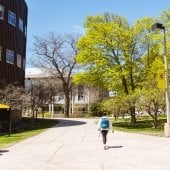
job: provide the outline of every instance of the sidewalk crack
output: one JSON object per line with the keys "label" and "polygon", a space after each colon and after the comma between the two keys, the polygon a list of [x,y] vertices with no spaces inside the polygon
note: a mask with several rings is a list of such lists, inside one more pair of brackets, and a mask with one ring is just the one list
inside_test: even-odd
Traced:
{"label": "sidewalk crack", "polygon": [[59,148],[51,155],[53,156],[49,156],[51,157],[45,162],[49,163],[52,159],[62,147],[64,143],[62,144],[61,144]]}

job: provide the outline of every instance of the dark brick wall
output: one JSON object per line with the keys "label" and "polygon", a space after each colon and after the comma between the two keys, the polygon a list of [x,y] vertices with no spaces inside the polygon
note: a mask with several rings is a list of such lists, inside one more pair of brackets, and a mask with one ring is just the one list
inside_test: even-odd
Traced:
{"label": "dark brick wall", "polygon": [[[0,47],[2,47],[2,61],[0,61],[0,80],[4,80],[3,79],[7,82],[18,82],[22,85],[24,86],[25,72],[24,68],[21,68],[17,67],[17,54],[20,54],[22,57],[22,62],[26,60],[26,36],[25,32],[26,32],[25,28],[27,28],[27,15],[28,11],[27,6],[24,0],[0,0],[0,5],[4,6],[5,10],[4,16],[4,20],[0,20]],[[10,64],[6,62],[6,49],[9,49],[14,51],[15,61],[14,59],[14,64]],[[16,26],[14,26],[8,23],[8,10],[10,10],[16,14]],[[23,20],[24,28],[24,32],[21,32],[18,28],[19,17]]]}

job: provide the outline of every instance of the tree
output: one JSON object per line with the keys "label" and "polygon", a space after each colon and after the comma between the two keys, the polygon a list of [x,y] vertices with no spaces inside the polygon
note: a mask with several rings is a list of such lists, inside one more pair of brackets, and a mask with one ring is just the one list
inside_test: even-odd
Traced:
{"label": "tree", "polygon": [[22,102],[25,96],[25,90],[20,86],[16,83],[12,83],[8,84],[4,81],[0,81],[0,102],[4,103],[5,104],[10,106],[12,110],[19,109],[21,110],[23,105],[23,102]]}
{"label": "tree", "polygon": [[4,82],[6,81],[0,81],[0,103],[6,104],[6,105],[10,106],[11,110],[11,118],[12,122],[16,122],[21,118],[22,114],[22,110],[25,106],[24,100],[26,97],[25,93],[25,89],[24,88],[19,85],[21,84],[15,83],[9,83],[11,84]]}
{"label": "tree", "polygon": [[[86,33],[78,42],[79,53],[76,58],[76,61],[84,66],[85,71],[78,74],[74,77],[74,81],[78,83],[82,82],[88,84],[96,86],[105,88],[118,92],[119,95],[133,95],[136,89],[141,88],[140,84],[143,79],[143,74],[144,68],[143,63],[141,59],[148,51],[148,44],[150,28],[152,22],[153,22],[151,18],[144,18],[137,21],[132,27],[125,18],[115,15],[110,15],[109,13],[99,16],[89,16],[85,22]],[[135,102],[136,101],[132,100],[128,103],[130,104],[131,123],[133,126],[136,122],[135,111]]]}
{"label": "tree", "polygon": [[158,126],[158,114],[160,111],[160,109],[164,107],[165,103],[165,98],[163,94],[163,92],[158,89],[150,89],[148,90],[142,92],[144,93],[141,93],[141,97],[139,101],[139,106],[143,108],[143,110],[147,111],[147,112],[151,117],[153,120],[153,124],[156,129]]}
{"label": "tree", "polygon": [[115,96],[113,97],[112,97],[108,99],[103,100],[102,104],[103,110],[104,110],[110,114],[110,115],[114,116],[115,122],[119,116],[124,114],[121,113],[122,110],[120,109],[123,108],[121,104],[122,104],[121,98],[118,97],[120,96]]}
{"label": "tree", "polygon": [[72,80],[72,75],[76,66],[76,63],[74,58],[77,53],[76,43],[78,38],[78,36],[71,36],[71,35],[63,37],[56,35],[53,33],[49,33],[49,35],[48,36],[43,38],[39,37],[35,37],[34,50],[34,52],[37,56],[38,60],[37,60],[39,64],[41,67],[50,68],[56,72],[51,72],[54,78],[59,79],[62,85],[62,90],[64,94],[65,98],[65,106],[64,113],[65,117],[69,117],[70,97],[70,93],[73,85]]}
{"label": "tree", "polygon": [[25,98],[26,108],[30,108],[31,109],[32,119],[37,118],[37,114],[39,109],[41,109],[42,110],[43,118],[44,116],[43,111],[44,106],[47,102],[48,101],[50,100],[50,93],[48,89],[49,89],[48,87],[37,82],[38,83],[33,82],[33,80],[31,80],[31,87],[27,89],[26,90],[27,94],[27,98]]}

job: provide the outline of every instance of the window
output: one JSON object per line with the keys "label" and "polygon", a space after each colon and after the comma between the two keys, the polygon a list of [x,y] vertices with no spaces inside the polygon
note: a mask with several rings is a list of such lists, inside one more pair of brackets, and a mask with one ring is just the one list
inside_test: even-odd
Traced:
{"label": "window", "polygon": [[8,13],[8,23],[9,23],[14,26],[16,26],[16,14],[9,10]]}
{"label": "window", "polygon": [[4,8],[1,4],[0,7],[0,19],[2,19],[3,21],[4,17]]}
{"label": "window", "polygon": [[63,101],[64,99],[64,94],[60,93],[62,94],[59,94],[58,99],[58,101]]}
{"label": "window", "polygon": [[7,49],[6,54],[6,62],[12,64],[14,64],[14,51]]}
{"label": "window", "polygon": [[1,57],[2,53],[2,47],[0,47],[0,61],[2,61],[2,55]]}
{"label": "window", "polygon": [[19,19],[19,23],[18,27],[21,32],[23,32],[23,21],[20,17]]}
{"label": "window", "polygon": [[17,55],[17,66],[21,68],[22,66],[22,56],[18,54]]}
{"label": "window", "polygon": [[78,100],[84,100],[84,90],[83,86],[79,86],[78,89]]}

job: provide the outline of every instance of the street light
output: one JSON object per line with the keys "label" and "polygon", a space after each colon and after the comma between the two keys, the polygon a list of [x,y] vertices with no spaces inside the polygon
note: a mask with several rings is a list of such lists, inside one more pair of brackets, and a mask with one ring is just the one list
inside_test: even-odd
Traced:
{"label": "street light", "polygon": [[165,73],[165,85],[166,101],[166,109],[167,119],[167,123],[165,123],[164,128],[164,134],[166,137],[170,137],[170,100],[169,95],[168,80],[168,61],[167,54],[166,39],[166,31],[165,26],[162,26],[164,25],[160,23],[156,23],[152,25],[151,28],[153,31],[158,30],[163,30],[164,36],[164,57]]}

